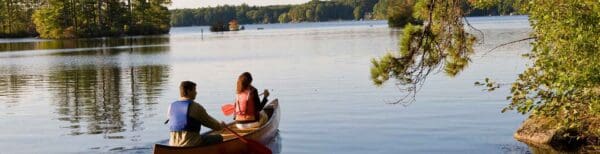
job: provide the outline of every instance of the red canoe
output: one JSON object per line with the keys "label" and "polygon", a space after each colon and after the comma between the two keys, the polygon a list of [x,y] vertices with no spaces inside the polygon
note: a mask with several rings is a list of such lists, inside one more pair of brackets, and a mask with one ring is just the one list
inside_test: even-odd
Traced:
{"label": "red canoe", "polygon": [[[154,154],[171,154],[175,153],[188,154],[196,154],[200,153],[205,154],[226,154],[245,153],[249,153],[247,144],[243,143],[240,139],[236,137],[231,133],[227,131],[223,130],[224,131],[210,131],[203,134],[211,134],[220,133],[224,138],[224,142],[217,144],[205,146],[185,147],[173,147],[165,145],[155,144],[154,147]],[[228,124],[229,127],[246,138],[257,141],[263,144],[263,145],[267,145],[276,136],[278,129],[281,114],[277,98],[265,106],[264,110],[268,116],[268,121],[264,125],[257,129],[253,130],[245,130],[243,131],[238,129],[231,123]]]}

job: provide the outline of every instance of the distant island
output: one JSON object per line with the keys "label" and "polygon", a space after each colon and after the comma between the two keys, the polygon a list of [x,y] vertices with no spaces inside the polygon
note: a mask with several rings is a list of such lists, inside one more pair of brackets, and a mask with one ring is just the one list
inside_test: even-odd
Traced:
{"label": "distant island", "polygon": [[[178,9],[170,10],[171,14],[171,25],[175,27],[213,25],[227,27],[226,23],[235,20],[239,24],[253,24],[286,23],[311,22],[343,20],[387,20],[391,27],[401,27],[406,18],[411,16],[414,0],[333,0],[327,1],[313,0],[303,4],[293,5],[253,6],[245,4],[236,6],[230,5],[192,9]],[[510,4],[504,4],[486,9],[477,9],[465,4],[465,9],[469,9],[469,16],[507,15],[516,12]]]}

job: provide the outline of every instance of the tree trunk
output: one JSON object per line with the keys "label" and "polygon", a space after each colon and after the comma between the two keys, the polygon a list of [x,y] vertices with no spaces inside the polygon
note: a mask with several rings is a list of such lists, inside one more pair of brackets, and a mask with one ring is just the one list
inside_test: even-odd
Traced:
{"label": "tree trunk", "polygon": [[113,25],[112,19],[114,18],[112,12],[111,8],[113,7],[112,4],[113,4],[112,1],[114,0],[108,0],[110,1],[106,2],[106,6],[107,12],[106,11],[107,17],[106,21],[107,23],[107,30],[110,34],[108,35],[112,35],[112,31]]}
{"label": "tree trunk", "polygon": [[[102,6],[103,0],[98,0],[97,3],[97,12],[96,17],[97,23],[96,27],[97,27],[96,31],[102,33],[100,34],[101,36],[104,31],[104,28],[102,16]],[[95,34],[95,36],[98,36],[98,34]]]}
{"label": "tree trunk", "polygon": [[127,33],[129,33],[130,32],[133,25],[133,11],[132,7],[131,0],[128,0],[129,13],[129,17]]}
{"label": "tree trunk", "polygon": [[70,5],[72,7],[70,7],[72,14],[72,21],[74,25],[75,34],[78,35],[78,30],[77,13],[77,5],[75,1],[71,0]]}
{"label": "tree trunk", "polygon": [[12,0],[7,0],[6,5],[7,15],[8,25],[8,29],[7,34],[9,34],[9,36],[12,30],[12,19],[11,6]]}

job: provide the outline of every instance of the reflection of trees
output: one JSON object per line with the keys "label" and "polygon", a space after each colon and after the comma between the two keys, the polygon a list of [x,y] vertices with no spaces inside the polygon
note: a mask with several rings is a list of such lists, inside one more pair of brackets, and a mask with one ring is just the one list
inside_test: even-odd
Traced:
{"label": "reflection of trees", "polygon": [[[141,127],[140,114],[140,101],[145,103],[147,106],[146,110],[151,110],[153,105],[157,103],[156,97],[161,93],[164,88],[163,86],[166,81],[168,77],[168,66],[154,65],[156,66],[144,66],[135,68],[131,66],[129,72],[130,76],[131,104],[131,130],[134,131]],[[139,100],[141,96],[144,100]]]}
{"label": "reflection of trees", "polygon": [[0,76],[0,98],[6,97],[8,101],[2,101],[10,103],[15,101],[19,99],[20,97],[19,93],[20,94],[27,83],[27,81],[23,79],[27,77],[26,76],[14,75],[2,75],[4,76]]}
{"label": "reflection of trees", "polygon": [[6,51],[23,50],[32,49],[34,48],[34,44],[30,42],[31,43],[0,43],[0,52],[2,51]]}
{"label": "reflection of trees", "polygon": [[[158,65],[132,67],[128,70],[118,66],[100,66],[86,65],[88,66],[65,67],[51,74],[49,78],[51,87],[55,88],[55,102],[58,106],[59,120],[69,122],[71,125],[64,128],[71,128],[71,135],[87,134],[108,134],[122,132],[129,128],[133,131],[139,130],[143,125],[140,119],[142,112],[140,105],[151,105],[157,103],[151,98],[160,93],[168,76],[167,67]],[[129,125],[125,122],[128,117],[132,118]],[[105,136],[108,138],[123,138],[119,136]]]}
{"label": "reflection of trees", "polygon": [[63,49],[86,48],[104,48],[108,47],[131,46],[158,45],[165,44],[169,44],[169,37],[163,36],[149,36],[147,37],[134,37],[112,38],[109,39],[105,38],[76,39],[55,40],[43,41],[24,42],[20,42],[0,43],[0,52],[7,51],[36,50],[55,49]]}
{"label": "reflection of trees", "polygon": [[135,50],[135,54],[154,54],[166,51],[168,51],[169,47],[167,46],[139,46],[137,47],[132,47],[131,49],[117,48],[111,48],[93,49],[76,51],[68,52],[59,52],[50,54],[50,55],[57,56],[98,56],[117,55],[126,52],[130,52],[131,54],[131,50]]}
{"label": "reflection of trees", "polygon": [[26,88],[36,86],[37,82],[43,78],[40,76],[33,75],[19,74],[19,70],[12,67],[0,67],[0,72],[6,73],[8,74],[0,74],[0,102],[9,103],[8,107],[12,106],[17,105],[17,103],[22,96],[26,95]]}
{"label": "reflection of trees", "polygon": [[[11,63],[0,66],[0,103],[6,104],[10,107],[21,103],[21,98],[31,95],[27,92],[41,92],[37,87],[42,87],[53,95],[51,102],[57,106],[57,112],[60,120],[68,123],[64,128],[70,130],[70,135],[89,134],[108,134],[122,132],[127,130],[136,131],[142,128],[143,112],[152,109],[153,104],[156,104],[156,97],[161,93],[168,74],[168,67],[163,65],[148,65],[144,58],[132,62],[129,67],[113,63],[103,59],[131,55],[144,55],[158,54],[169,51],[169,36],[146,36],[144,37],[101,38],[83,39],[12,42],[0,43],[0,53],[27,50],[38,50],[51,49],[53,52],[41,52],[49,55],[59,57],[70,57],[65,59],[59,58],[59,67],[50,67],[50,74],[34,75],[24,75],[19,62]],[[71,59],[90,58],[93,61],[71,61],[76,65],[62,63]],[[106,136],[106,138],[124,138],[121,136]]]}

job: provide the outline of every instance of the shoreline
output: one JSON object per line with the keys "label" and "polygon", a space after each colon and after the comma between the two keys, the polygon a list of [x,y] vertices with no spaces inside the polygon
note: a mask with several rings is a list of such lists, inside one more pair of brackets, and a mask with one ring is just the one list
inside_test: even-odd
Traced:
{"label": "shoreline", "polygon": [[[594,125],[585,125],[583,131],[578,131],[574,129],[566,129],[563,127],[557,127],[557,120],[544,117],[529,116],[516,131],[513,136],[517,140],[530,146],[534,152],[551,153],[576,152],[579,153],[596,153],[600,152],[600,136],[589,132],[592,130],[600,130]],[[593,120],[586,121],[586,123],[598,123],[597,119],[589,118]]]}

